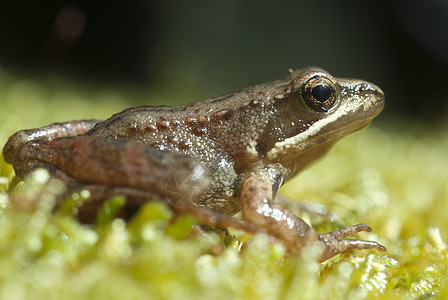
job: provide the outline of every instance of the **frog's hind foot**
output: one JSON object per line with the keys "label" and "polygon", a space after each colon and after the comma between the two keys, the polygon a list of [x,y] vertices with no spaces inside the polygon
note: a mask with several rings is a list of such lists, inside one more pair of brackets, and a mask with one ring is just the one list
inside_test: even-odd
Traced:
{"label": "frog's hind foot", "polygon": [[366,249],[374,249],[384,253],[388,250],[378,242],[353,239],[349,240],[344,240],[342,238],[351,237],[360,232],[370,232],[373,230],[365,224],[358,224],[342,229],[333,231],[320,235],[321,240],[324,242],[325,246],[324,250],[321,256],[320,260],[324,261],[338,254],[340,254],[353,249],[361,250]]}

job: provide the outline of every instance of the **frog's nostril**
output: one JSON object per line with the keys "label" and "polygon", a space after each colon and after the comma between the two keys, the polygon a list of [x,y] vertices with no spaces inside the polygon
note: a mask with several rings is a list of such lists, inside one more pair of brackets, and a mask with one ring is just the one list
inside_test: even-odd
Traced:
{"label": "frog's nostril", "polygon": [[375,91],[376,94],[381,97],[384,97],[384,93],[380,87],[372,83],[367,84],[370,85],[370,89],[374,91]]}
{"label": "frog's nostril", "polygon": [[379,104],[383,106],[385,101],[385,97],[384,93],[381,88],[374,84],[370,83],[369,83],[371,91],[373,92],[374,97]]}
{"label": "frog's nostril", "polygon": [[359,86],[359,90],[355,88],[354,92],[360,92],[358,93],[369,99],[373,102],[385,103],[384,102],[384,97],[385,99],[384,93],[381,88],[374,84],[369,82],[364,82]]}

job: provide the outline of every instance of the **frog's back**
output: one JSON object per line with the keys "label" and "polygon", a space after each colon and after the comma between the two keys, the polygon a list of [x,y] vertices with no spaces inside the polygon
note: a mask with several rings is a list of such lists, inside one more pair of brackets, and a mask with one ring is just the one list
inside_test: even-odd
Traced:
{"label": "frog's back", "polygon": [[157,149],[185,153],[206,162],[213,160],[218,156],[230,156],[234,158],[242,156],[247,151],[247,147],[259,136],[270,115],[268,111],[272,111],[272,102],[277,95],[285,92],[289,81],[285,80],[255,86],[241,91],[228,94],[220,97],[207,99],[196,103],[173,107],[165,106],[152,107],[144,106],[127,109],[98,124],[85,134],[115,138],[130,139],[147,144]]}

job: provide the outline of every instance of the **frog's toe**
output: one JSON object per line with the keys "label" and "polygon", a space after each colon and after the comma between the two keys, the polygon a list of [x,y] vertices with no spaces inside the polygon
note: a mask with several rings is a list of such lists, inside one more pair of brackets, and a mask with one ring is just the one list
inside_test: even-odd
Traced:
{"label": "frog's toe", "polygon": [[387,250],[385,247],[378,243],[373,241],[357,240],[339,240],[340,245],[343,249],[342,252],[349,250],[355,249],[359,250],[366,249],[373,249],[377,250],[381,252],[387,252]]}
{"label": "frog's toe", "polygon": [[351,250],[376,249],[375,250],[385,253],[387,250],[385,247],[378,243],[373,241],[355,240],[345,240],[331,239],[331,238],[324,241],[325,244],[323,253],[321,253],[320,258],[321,262],[326,260],[339,254],[341,254]]}
{"label": "frog's toe", "polygon": [[319,236],[325,245],[324,251],[321,256],[321,261],[323,261],[334,256],[345,252],[354,249],[358,250],[369,249],[374,249],[381,252],[387,252],[387,249],[379,243],[372,241],[359,240],[355,239],[349,240],[343,240],[343,238],[352,236],[361,231],[370,232],[373,230],[365,224],[358,224],[339,230],[332,231]]}
{"label": "frog's toe", "polygon": [[326,236],[330,236],[333,238],[337,239],[341,239],[347,237],[351,237],[358,233],[363,231],[366,232],[371,232],[372,230],[370,227],[363,223],[347,227],[342,229],[333,231],[323,234],[322,233],[322,237],[325,239]]}

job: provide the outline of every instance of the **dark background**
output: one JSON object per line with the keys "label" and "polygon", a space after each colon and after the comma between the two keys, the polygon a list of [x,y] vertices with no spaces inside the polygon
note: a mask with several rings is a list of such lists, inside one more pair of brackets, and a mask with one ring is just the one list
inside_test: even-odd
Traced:
{"label": "dark background", "polygon": [[106,84],[124,83],[138,89],[146,88],[175,90],[178,95],[185,94],[185,103],[243,88],[253,84],[274,80],[286,76],[288,69],[314,65],[322,67],[337,77],[352,77],[366,79],[382,87],[386,94],[385,118],[406,117],[421,122],[443,118],[448,108],[448,1],[441,0],[323,1],[190,1],[181,0],[165,1],[93,1],[17,1],[3,1],[0,5],[0,66],[16,73],[30,75],[55,74],[67,76],[73,80],[98,82]]}

